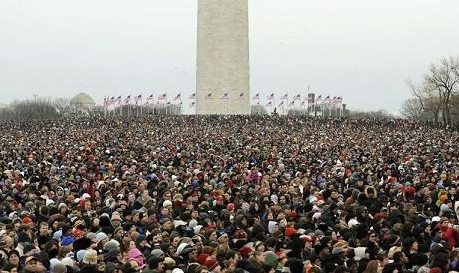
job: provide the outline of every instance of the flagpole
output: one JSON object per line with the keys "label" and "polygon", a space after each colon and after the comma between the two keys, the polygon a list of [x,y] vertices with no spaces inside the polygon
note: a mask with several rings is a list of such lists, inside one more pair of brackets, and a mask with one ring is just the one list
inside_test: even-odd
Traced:
{"label": "flagpole", "polygon": [[104,117],[108,116],[107,115],[107,107],[106,98],[104,98]]}
{"label": "flagpole", "polygon": [[321,94],[316,100],[315,98],[314,107],[314,117],[317,117],[317,103],[320,96],[320,100],[321,98]]}
{"label": "flagpole", "polygon": [[120,112],[119,113],[121,117],[122,115],[122,111],[123,111],[122,107],[123,109],[122,99],[122,97],[119,103]]}

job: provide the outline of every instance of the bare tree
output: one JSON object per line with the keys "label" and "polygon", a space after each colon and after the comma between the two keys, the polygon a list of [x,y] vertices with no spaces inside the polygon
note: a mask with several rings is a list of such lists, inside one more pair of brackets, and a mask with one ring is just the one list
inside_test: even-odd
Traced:
{"label": "bare tree", "polygon": [[459,91],[459,62],[458,58],[451,57],[442,59],[442,60],[438,66],[433,64],[430,66],[429,73],[424,76],[424,80],[426,85],[433,88],[433,91],[435,91],[437,96],[438,102],[441,106],[440,108],[442,115],[443,122],[446,124],[451,125],[452,122],[451,117],[451,110],[452,106],[451,101],[452,96],[456,95]]}
{"label": "bare tree", "polygon": [[401,113],[404,117],[413,120],[417,120],[421,119],[422,116],[425,111],[422,102],[423,101],[418,98],[412,98],[405,100],[402,106]]}
{"label": "bare tree", "polygon": [[58,113],[49,99],[38,99],[36,98],[32,101],[28,100],[24,101],[17,101],[13,102],[11,106],[14,113],[14,119],[24,120],[41,119],[54,119],[59,117]]}
{"label": "bare tree", "polygon": [[411,101],[406,101],[401,111],[409,115],[414,118],[416,116],[414,110],[410,107],[418,106],[422,109],[422,113],[417,118],[427,118],[433,115],[433,120],[437,123],[441,121],[445,124],[451,125],[452,121],[452,111],[455,118],[459,108],[458,100],[456,98],[459,92],[459,63],[458,58],[451,57],[447,58],[443,58],[439,64],[431,64],[428,73],[424,75],[424,81],[417,87],[410,79],[407,83],[413,95],[417,102]]}
{"label": "bare tree", "polygon": [[60,115],[64,115],[69,113],[70,111],[70,99],[65,97],[60,97],[62,98],[58,98],[54,99],[53,104],[56,110]]}
{"label": "bare tree", "polygon": [[15,114],[13,110],[14,109],[8,108],[2,108],[4,109],[0,109],[0,120],[5,121],[10,120],[14,120],[15,118]]}

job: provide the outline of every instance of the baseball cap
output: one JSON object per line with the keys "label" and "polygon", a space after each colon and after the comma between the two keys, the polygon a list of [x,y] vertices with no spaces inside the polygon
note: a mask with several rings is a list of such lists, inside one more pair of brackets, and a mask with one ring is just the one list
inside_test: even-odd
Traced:
{"label": "baseball cap", "polygon": [[33,255],[28,255],[30,256],[26,256],[25,261],[26,264],[31,261],[33,260],[37,260],[37,258]]}

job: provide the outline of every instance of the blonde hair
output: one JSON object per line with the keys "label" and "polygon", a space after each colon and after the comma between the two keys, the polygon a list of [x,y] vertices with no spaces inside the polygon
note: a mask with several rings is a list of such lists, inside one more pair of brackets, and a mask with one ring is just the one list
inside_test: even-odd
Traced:
{"label": "blonde hair", "polygon": [[365,269],[364,273],[378,273],[379,271],[378,272],[379,265],[379,261],[377,260],[371,260],[367,265],[366,269]]}

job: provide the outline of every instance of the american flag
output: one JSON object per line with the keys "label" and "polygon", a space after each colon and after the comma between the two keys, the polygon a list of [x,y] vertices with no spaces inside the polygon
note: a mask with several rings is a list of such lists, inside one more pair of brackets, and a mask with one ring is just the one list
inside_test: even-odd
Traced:
{"label": "american flag", "polygon": [[195,101],[194,101],[190,103],[189,107],[192,108],[195,106]]}
{"label": "american flag", "polygon": [[282,107],[284,105],[284,101],[281,101],[281,103],[279,103],[278,107]]}
{"label": "american flag", "polygon": [[244,93],[240,93],[238,97],[238,99],[244,99],[245,95],[244,97]]}
{"label": "american flag", "polygon": [[227,92],[226,92],[219,97],[222,99],[228,99],[229,97]]}
{"label": "american flag", "polygon": [[272,101],[271,101],[267,103],[266,106],[272,106]]}
{"label": "american flag", "polygon": [[148,96],[146,100],[148,100],[146,101],[153,100],[154,97],[152,93],[149,97]]}
{"label": "american flag", "polygon": [[167,96],[167,94],[165,93],[158,95],[158,100],[165,100]]}
{"label": "american flag", "polygon": [[294,106],[295,101],[294,100],[290,102],[289,105],[290,106]]}
{"label": "american flag", "polygon": [[274,93],[270,93],[272,94],[266,98],[269,100],[273,100],[274,98]]}
{"label": "american flag", "polygon": [[129,95],[125,98],[124,102],[125,104],[129,104],[130,102],[130,100],[131,96]]}
{"label": "american flag", "polygon": [[120,104],[122,100],[122,96],[121,95],[117,97],[116,101],[119,105]]}
{"label": "american flag", "polygon": [[211,100],[212,98],[212,93],[208,93],[205,97],[206,100]]}
{"label": "american flag", "polygon": [[293,97],[294,102],[296,100],[301,100],[301,95],[299,94]]}
{"label": "american flag", "polygon": [[181,99],[181,94],[180,93],[174,97],[173,101],[175,101]]}
{"label": "american flag", "polygon": [[195,99],[196,97],[196,93],[192,93],[189,97],[189,99]]}
{"label": "american flag", "polygon": [[256,93],[253,98],[253,100],[259,100],[259,93]]}
{"label": "american flag", "polygon": [[109,105],[110,104],[111,105],[115,103],[115,98],[113,95],[110,99]]}
{"label": "american flag", "polygon": [[135,96],[134,101],[137,102],[141,100],[142,100],[142,95],[137,95],[139,96]]}
{"label": "american flag", "polygon": [[288,98],[288,94],[286,94],[280,97],[282,98],[279,99],[284,100]]}
{"label": "american flag", "polygon": [[330,96],[329,94],[326,98],[325,96],[324,103],[328,103],[330,100]]}

